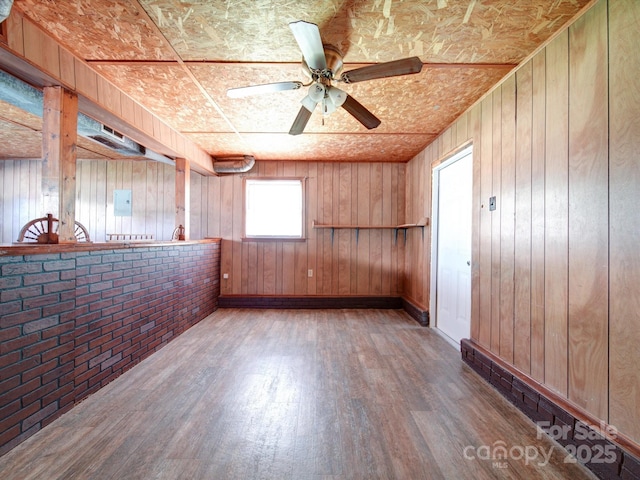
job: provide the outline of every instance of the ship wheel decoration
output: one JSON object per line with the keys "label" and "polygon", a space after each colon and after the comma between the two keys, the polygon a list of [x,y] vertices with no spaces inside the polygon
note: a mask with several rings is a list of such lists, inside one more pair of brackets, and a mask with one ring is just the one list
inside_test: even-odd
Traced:
{"label": "ship wheel decoration", "polygon": [[[24,225],[20,232],[17,242],[22,243],[55,244],[59,243],[58,231],[59,227],[59,220],[53,217],[51,213],[47,215],[48,216],[35,219],[30,221]],[[78,243],[90,243],[89,234],[87,230],[81,223],[76,221],[74,233]]]}

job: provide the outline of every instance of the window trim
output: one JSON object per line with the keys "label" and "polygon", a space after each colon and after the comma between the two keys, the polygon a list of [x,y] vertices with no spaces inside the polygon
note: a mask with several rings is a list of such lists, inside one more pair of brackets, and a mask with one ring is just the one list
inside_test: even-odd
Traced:
{"label": "window trim", "polygon": [[[306,183],[307,177],[297,176],[248,176],[243,178],[242,193],[242,235],[241,240],[244,242],[270,242],[274,241],[283,242],[305,242],[307,238],[306,211],[307,199]],[[301,186],[302,206],[301,218],[302,224],[301,237],[283,236],[248,236],[246,233],[247,211],[246,202],[247,204],[247,181],[272,181],[293,180],[300,181]]]}

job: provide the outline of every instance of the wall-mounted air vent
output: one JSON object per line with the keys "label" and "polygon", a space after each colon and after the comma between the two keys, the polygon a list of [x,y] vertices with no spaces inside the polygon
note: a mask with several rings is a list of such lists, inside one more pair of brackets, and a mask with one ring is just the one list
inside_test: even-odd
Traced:
{"label": "wall-mounted air vent", "polygon": [[125,139],[124,135],[117,131],[103,124],[102,127],[102,132],[112,136],[122,141]]}

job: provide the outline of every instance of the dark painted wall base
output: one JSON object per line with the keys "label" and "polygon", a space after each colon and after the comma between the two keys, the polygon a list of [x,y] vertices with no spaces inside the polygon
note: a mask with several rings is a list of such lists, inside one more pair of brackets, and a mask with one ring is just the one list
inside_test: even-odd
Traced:
{"label": "dark painted wall base", "polygon": [[230,295],[219,297],[219,308],[262,308],[266,309],[270,308],[283,309],[331,309],[354,308],[402,309],[402,300],[400,297],[388,296],[383,297],[373,296],[295,296]]}
{"label": "dark painted wall base", "polygon": [[[608,439],[599,434],[588,423],[577,418],[563,407],[543,393],[537,391],[531,381],[519,377],[486,352],[470,340],[462,339],[461,344],[462,360],[466,363],[495,388],[506,398],[530,418],[543,430],[601,479],[617,479],[640,480],[640,460]],[[608,427],[603,425],[600,429]]]}
{"label": "dark painted wall base", "polygon": [[228,295],[219,297],[219,308],[241,308],[320,309],[333,309],[350,308],[365,309],[369,308],[384,309],[403,309],[422,326],[429,326],[429,313],[419,308],[405,298],[396,296],[273,296],[251,295]]}
{"label": "dark painted wall base", "polygon": [[407,299],[403,297],[402,300],[402,308],[413,318],[420,324],[425,327],[429,326],[430,321],[429,312],[421,309],[415,305]]}

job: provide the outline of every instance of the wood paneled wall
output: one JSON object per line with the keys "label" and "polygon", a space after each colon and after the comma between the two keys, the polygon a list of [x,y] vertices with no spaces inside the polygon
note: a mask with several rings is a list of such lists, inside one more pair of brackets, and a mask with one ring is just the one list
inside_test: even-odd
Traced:
{"label": "wood paneled wall", "polygon": [[[175,205],[175,170],[173,166],[151,161],[124,161],[78,160],[76,175],[76,219],[86,227],[93,242],[105,242],[107,233],[141,233],[152,234],[156,240],[170,240],[174,229]],[[20,230],[29,220],[47,215],[42,206],[41,191],[42,162],[38,160],[0,160],[0,244],[11,244],[17,240]],[[114,216],[113,193],[117,189],[132,190],[132,216]]]}
{"label": "wood paneled wall", "polygon": [[[640,360],[640,305],[637,294],[640,283],[640,209],[640,164],[637,153],[640,148],[640,63],[633,47],[640,24],[640,3],[630,0],[602,0],[494,89],[407,166],[407,211],[428,205],[432,164],[447,156],[448,152],[469,140],[473,141],[474,169],[474,197],[472,291],[472,339],[525,374],[548,387],[585,412],[611,424],[633,441],[640,444],[640,376],[636,368]],[[412,250],[417,243],[407,245],[405,294],[428,303],[429,245],[425,241],[422,252]],[[490,212],[486,206],[491,195],[497,196],[497,210]]]}
{"label": "wood paneled wall", "polygon": [[42,162],[37,160],[1,160],[0,165],[0,244],[10,244],[17,240],[22,226],[34,218],[42,217],[46,212],[42,211],[41,189],[42,177]]}
{"label": "wood paneled wall", "polygon": [[[191,238],[222,237],[222,249],[221,272],[229,274],[229,278],[221,280],[221,294],[262,295],[396,295],[402,292],[401,278],[404,258],[404,240],[401,232],[396,243],[393,230],[360,230],[357,241],[355,230],[335,230],[333,241],[330,229],[312,229],[312,221],[327,224],[394,225],[405,223],[405,165],[392,163],[322,163],[302,162],[258,162],[248,176],[291,176],[306,177],[306,218],[307,238],[306,242],[242,242],[243,203],[242,196],[243,175],[212,177],[192,175],[191,190]],[[308,277],[308,270],[313,270],[313,277]]]}
{"label": "wood paneled wall", "polygon": [[[82,223],[88,230],[92,241],[105,242],[106,234],[116,233],[152,234],[155,240],[171,240],[174,228],[175,206],[175,170],[173,166],[151,161],[142,161],[130,162],[120,161],[82,160],[77,163],[76,181],[77,185],[76,220]],[[114,216],[113,190],[132,190],[132,216]]]}

